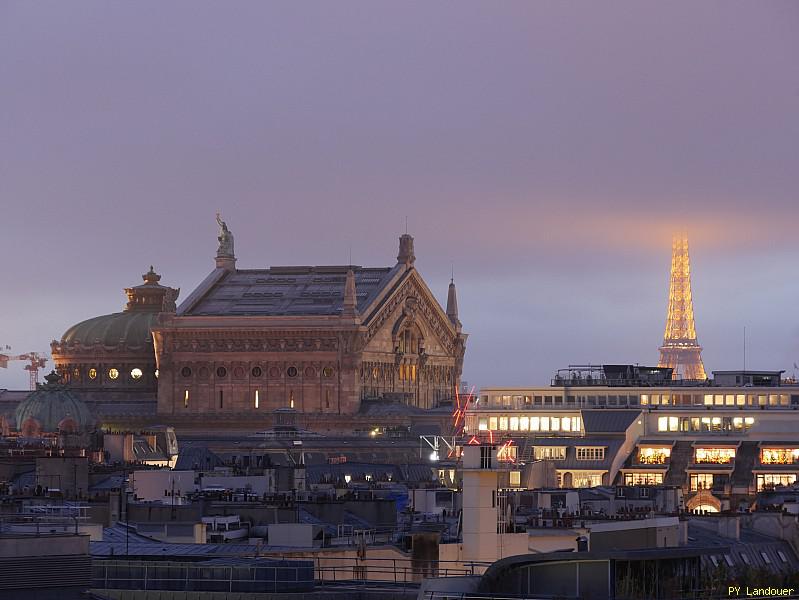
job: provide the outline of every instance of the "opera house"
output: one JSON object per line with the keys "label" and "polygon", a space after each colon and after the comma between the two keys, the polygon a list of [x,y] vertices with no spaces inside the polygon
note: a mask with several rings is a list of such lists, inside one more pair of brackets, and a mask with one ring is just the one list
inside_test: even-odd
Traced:
{"label": "opera house", "polygon": [[[213,430],[223,427],[252,430],[289,422],[315,431],[374,427],[376,413],[382,426],[407,426],[414,415],[423,421],[442,422],[461,378],[466,338],[459,321],[455,285],[450,281],[446,308],[441,306],[415,267],[414,238],[406,233],[400,237],[396,263],[386,267],[338,266],[282,266],[258,269],[238,269],[232,234],[225,222],[217,218],[220,228],[214,268],[178,307],[179,290],[161,284],[161,278],[151,266],[141,285],[125,289],[127,303],[121,312],[92,317],[71,327],[50,348],[61,381],[89,407],[99,422],[108,427],[148,426],[160,422],[188,429]],[[18,428],[12,411],[28,393],[7,391],[0,396],[0,409],[7,425]]]}

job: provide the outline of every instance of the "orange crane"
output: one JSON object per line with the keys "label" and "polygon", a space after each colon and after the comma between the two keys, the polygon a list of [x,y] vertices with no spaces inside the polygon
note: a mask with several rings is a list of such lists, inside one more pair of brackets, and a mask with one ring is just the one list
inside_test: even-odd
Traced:
{"label": "orange crane", "polygon": [[[38,378],[39,370],[44,368],[48,358],[36,352],[31,352],[19,355],[7,355],[0,351],[0,368],[7,368],[10,361],[22,360],[29,362],[23,368],[29,372],[30,380],[30,390],[35,390],[38,382]],[[5,350],[11,350],[11,346],[5,346]]]}

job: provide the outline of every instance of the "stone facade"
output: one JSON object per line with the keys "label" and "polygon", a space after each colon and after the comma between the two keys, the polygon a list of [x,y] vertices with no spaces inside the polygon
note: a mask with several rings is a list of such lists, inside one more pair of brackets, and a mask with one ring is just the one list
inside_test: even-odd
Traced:
{"label": "stone facade", "polygon": [[215,269],[173,314],[163,313],[152,330],[158,371],[158,414],[163,415],[266,415],[278,409],[293,409],[299,412],[336,415],[357,413],[363,399],[383,399],[428,409],[450,402],[461,375],[466,337],[458,320],[454,284],[450,285],[447,310],[442,309],[416,269],[412,236],[405,234],[400,239],[400,251],[395,267],[367,268],[352,266],[303,267],[276,267],[260,270],[238,270],[232,252],[232,234],[221,221],[220,244]]}

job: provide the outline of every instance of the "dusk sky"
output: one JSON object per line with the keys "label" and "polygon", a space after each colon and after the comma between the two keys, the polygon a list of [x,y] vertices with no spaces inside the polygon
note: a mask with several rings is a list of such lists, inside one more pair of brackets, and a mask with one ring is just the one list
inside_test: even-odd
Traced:
{"label": "dusk sky", "polygon": [[[213,267],[219,210],[235,236],[239,268],[349,262],[370,266],[393,266],[405,220],[416,241],[417,267],[443,304],[453,264],[464,331],[469,332],[464,379],[478,386],[542,384],[568,363],[657,362],[665,321],[672,232],[682,228],[690,233],[696,326],[707,370],[741,368],[743,326],[748,331],[747,367],[792,370],[799,357],[799,7],[797,2],[218,2],[29,2],[0,0],[0,206],[2,210],[0,344],[16,352],[43,351],[73,323],[123,308],[125,287],[139,284],[150,264],[185,297]],[[28,383],[21,362],[0,370],[0,387],[24,389]]]}

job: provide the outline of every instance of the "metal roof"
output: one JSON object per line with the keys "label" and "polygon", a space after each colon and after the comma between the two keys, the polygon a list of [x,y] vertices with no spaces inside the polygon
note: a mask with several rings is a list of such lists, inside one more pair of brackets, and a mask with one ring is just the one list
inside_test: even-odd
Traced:
{"label": "metal roof", "polygon": [[630,426],[641,414],[641,410],[633,410],[601,409],[599,410],[582,410],[581,414],[583,421],[583,425],[586,433],[624,433]]}
{"label": "metal roof", "polygon": [[297,315],[335,316],[341,313],[346,275],[349,269],[354,270],[358,311],[363,312],[392,279],[398,269],[404,264],[393,267],[321,266],[274,267],[268,269],[238,270],[215,277],[201,297],[190,304],[188,300],[185,311],[178,313],[185,315],[249,315],[264,316]]}

